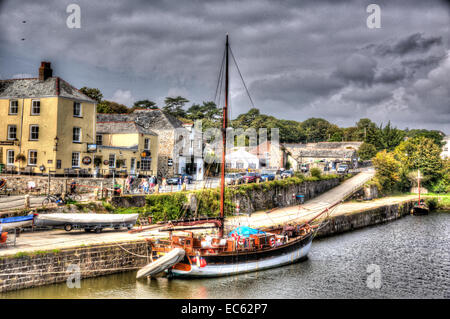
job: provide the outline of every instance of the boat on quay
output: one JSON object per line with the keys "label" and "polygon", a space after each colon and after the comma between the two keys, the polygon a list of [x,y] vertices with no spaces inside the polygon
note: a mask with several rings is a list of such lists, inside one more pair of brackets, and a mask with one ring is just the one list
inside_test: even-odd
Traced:
{"label": "boat on quay", "polygon": [[23,216],[19,216],[0,218],[0,220],[2,227],[3,231],[13,230],[14,229],[27,227],[31,227],[33,224],[34,219],[36,215],[37,214],[28,214],[30,215]]}
{"label": "boat on quay", "polygon": [[[137,278],[160,276],[163,272],[170,277],[203,278],[233,275],[277,267],[293,263],[305,258],[310,250],[313,239],[323,221],[340,201],[319,212],[312,218],[304,222],[300,222],[268,228],[256,229],[244,226],[239,226],[225,234],[224,224],[225,196],[225,169],[226,139],[228,119],[228,103],[229,73],[228,69],[230,48],[227,34],[224,57],[225,83],[225,103],[223,109],[222,140],[222,156],[220,194],[220,213],[219,217],[176,220],[170,221],[167,226],[159,230],[169,232],[168,240],[148,240],[152,248],[152,262],[140,270],[137,274]],[[216,233],[211,235],[195,235],[194,230],[209,229],[216,229]]]}
{"label": "boat on quay", "polygon": [[59,213],[53,213],[51,214],[35,214],[34,225],[42,227],[61,227],[70,232],[73,229],[83,229],[87,232],[93,230],[97,232],[101,232],[103,228],[113,228],[117,230],[123,227],[130,229],[135,225],[139,214],[97,214],[93,213],[81,214]]}

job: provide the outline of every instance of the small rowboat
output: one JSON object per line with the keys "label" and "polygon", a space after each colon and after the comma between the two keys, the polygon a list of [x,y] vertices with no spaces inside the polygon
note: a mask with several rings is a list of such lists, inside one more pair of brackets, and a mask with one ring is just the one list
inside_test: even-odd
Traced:
{"label": "small rowboat", "polygon": [[136,278],[137,279],[150,276],[155,276],[163,272],[167,269],[173,266],[178,263],[184,258],[185,254],[185,250],[180,248],[175,248],[155,261],[147,265],[138,271]]}
{"label": "small rowboat", "polygon": [[7,231],[12,229],[25,227],[32,226],[33,222],[34,214],[29,214],[31,215],[23,216],[10,217],[4,218],[0,218],[1,223],[3,231]]}

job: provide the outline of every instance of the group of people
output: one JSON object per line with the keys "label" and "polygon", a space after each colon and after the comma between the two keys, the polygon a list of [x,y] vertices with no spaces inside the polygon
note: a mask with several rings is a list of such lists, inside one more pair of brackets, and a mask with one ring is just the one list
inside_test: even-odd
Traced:
{"label": "group of people", "polygon": [[[158,182],[156,176],[151,176],[147,178],[141,178],[141,180],[138,186],[138,191],[141,193],[147,194],[152,193],[154,189]],[[132,191],[132,185],[135,181],[135,177],[129,175],[126,180],[126,191],[129,193],[133,192]]]}

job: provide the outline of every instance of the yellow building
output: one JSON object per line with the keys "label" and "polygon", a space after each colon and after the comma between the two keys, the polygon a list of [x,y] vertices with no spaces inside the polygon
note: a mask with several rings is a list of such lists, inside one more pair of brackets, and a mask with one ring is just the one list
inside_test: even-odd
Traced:
{"label": "yellow building", "polygon": [[95,173],[104,176],[111,176],[113,171],[118,175],[124,175],[128,174],[137,175],[137,174],[146,176],[157,175],[158,161],[158,135],[149,129],[142,126],[132,121],[97,121],[97,134],[96,138],[97,152],[94,159]]}
{"label": "yellow building", "polygon": [[85,95],[59,77],[53,77],[49,62],[41,62],[38,78],[0,80],[0,162],[7,171],[38,173],[47,173],[54,170],[57,175],[62,175],[69,169],[84,170],[87,174],[93,167],[93,154],[88,151],[88,145],[95,144],[96,130],[96,102]]}

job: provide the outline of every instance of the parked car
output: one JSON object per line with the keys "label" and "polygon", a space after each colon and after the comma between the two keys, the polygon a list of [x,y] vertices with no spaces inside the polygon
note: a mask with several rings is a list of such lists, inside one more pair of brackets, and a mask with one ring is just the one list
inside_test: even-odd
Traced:
{"label": "parked car", "polygon": [[302,173],[306,173],[308,172],[310,168],[309,164],[303,163],[305,164],[301,164],[300,170]]}
{"label": "parked car", "polygon": [[271,181],[275,179],[275,174],[273,172],[269,171],[263,171],[261,174],[261,181]]}
{"label": "parked car", "polygon": [[286,170],[282,172],[281,175],[282,178],[286,178],[294,176],[294,172],[291,170]]}
{"label": "parked car", "polygon": [[239,184],[242,182],[243,178],[243,177],[241,174],[237,173],[229,173],[225,175],[225,183],[228,185],[235,185],[236,183]]}
{"label": "parked car", "polygon": [[176,175],[173,177],[167,178],[166,182],[167,182],[168,185],[177,185],[178,183],[178,178],[181,176],[183,183],[186,176],[188,184],[191,184],[193,180],[193,177],[191,175],[185,174],[181,174],[183,175]]}
{"label": "parked car", "polygon": [[243,182],[252,183],[252,182],[256,182],[257,179],[262,177],[257,173],[251,172],[243,176]]}
{"label": "parked car", "polygon": [[347,174],[349,169],[348,165],[346,164],[340,164],[337,170],[337,173],[342,174]]}

